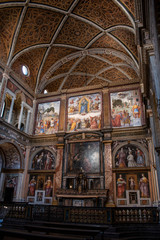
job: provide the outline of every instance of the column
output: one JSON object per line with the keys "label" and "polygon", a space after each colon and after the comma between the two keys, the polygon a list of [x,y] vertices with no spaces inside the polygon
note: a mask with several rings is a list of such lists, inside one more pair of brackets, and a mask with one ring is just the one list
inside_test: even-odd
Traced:
{"label": "column", "polygon": [[29,134],[33,134],[34,130],[35,123],[35,119],[36,115],[35,117],[36,111],[37,100],[34,99],[33,102],[33,109],[30,120],[29,127]]}
{"label": "column", "polygon": [[20,129],[21,125],[22,118],[23,114],[23,110],[24,106],[22,101],[21,105],[21,109],[19,117],[18,129]]}
{"label": "column", "polygon": [[63,94],[61,97],[60,111],[60,115],[59,120],[60,118],[59,123],[59,131],[65,131],[65,119],[66,113],[65,115],[66,105],[66,94]]}
{"label": "column", "polygon": [[111,145],[112,141],[111,140],[105,141],[104,142],[104,160],[105,176],[105,189],[108,189],[109,191],[108,197],[109,196],[108,200],[106,204],[106,207],[115,207],[114,200],[114,186],[113,181],[112,164],[112,156]]}
{"label": "column", "polygon": [[13,109],[15,98],[16,97],[12,97],[12,100],[9,113],[8,119],[8,123],[11,123],[11,121]]}
{"label": "column", "polygon": [[27,197],[28,188],[29,174],[28,176],[29,163],[30,157],[29,159],[30,153],[31,146],[30,148],[30,146],[26,146],[25,156],[24,161],[24,169],[23,176],[21,182],[21,184],[19,192],[19,197],[21,200],[22,201],[26,201]]}
{"label": "column", "polygon": [[154,144],[153,146],[152,140],[151,138],[147,138],[149,154],[150,166],[151,170],[150,175],[151,182],[150,187],[151,195],[153,203],[153,204],[158,206],[159,194],[159,190],[158,186],[157,175],[156,164],[153,150],[154,148]]}
{"label": "column", "polygon": [[65,176],[63,179],[63,189],[66,189],[66,180],[67,180]]}
{"label": "column", "polygon": [[4,188],[5,180],[5,173],[1,172],[0,177],[0,190],[1,188],[0,195],[0,201],[4,200],[3,199]]}
{"label": "column", "polygon": [[110,89],[106,88],[102,90],[103,94],[103,104],[104,120],[104,128],[109,128],[111,127],[110,118],[110,105],[109,94],[109,90]]}
{"label": "column", "polygon": [[7,82],[7,81],[9,78],[9,76],[5,73],[3,73],[2,83],[1,87],[0,96],[0,114],[2,111],[3,105],[5,98],[5,93]]}
{"label": "column", "polygon": [[100,178],[100,189],[104,189],[104,177],[102,175]]}
{"label": "column", "polygon": [[21,190],[22,186],[20,185],[22,185],[23,173],[19,173],[18,176],[18,181],[17,188],[16,199],[14,199],[18,202],[21,202]]}
{"label": "column", "polygon": [[31,111],[28,109],[27,114],[26,124],[25,128],[25,132],[28,133],[29,124],[30,116]]}

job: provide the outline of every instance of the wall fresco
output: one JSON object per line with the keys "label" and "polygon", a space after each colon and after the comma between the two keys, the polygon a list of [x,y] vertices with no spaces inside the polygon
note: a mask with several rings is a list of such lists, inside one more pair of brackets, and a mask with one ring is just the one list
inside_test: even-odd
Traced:
{"label": "wall fresco", "polygon": [[13,197],[16,197],[17,190],[18,180],[18,174],[7,174],[5,180],[5,187],[8,188],[14,188],[13,195]]}
{"label": "wall fresco", "polygon": [[84,143],[72,143],[68,145],[68,172],[79,172],[82,168],[84,172],[89,173],[99,173],[100,169],[100,147],[99,142],[86,142]]}
{"label": "wall fresco", "polygon": [[136,146],[129,144],[120,148],[117,152],[115,156],[115,167],[120,168],[141,167],[145,167],[146,165],[145,160],[145,156],[143,152]]}
{"label": "wall fresco", "polygon": [[140,99],[140,95],[138,90],[129,90],[131,91],[127,91],[112,93],[110,94],[111,104],[111,117],[112,127],[124,127],[141,126],[142,124],[141,117],[142,119],[142,112]]}
{"label": "wall fresco", "polygon": [[67,131],[78,131],[86,129],[88,130],[93,129],[100,129],[101,127],[101,95],[97,93],[97,94],[86,95],[73,97],[69,98],[68,103],[68,116]]}
{"label": "wall fresco", "polygon": [[121,205],[136,206],[150,206],[151,203],[150,198],[149,182],[148,177],[148,173],[144,172],[146,173],[140,172],[142,173],[117,173],[116,176],[116,188],[117,204],[123,206]]}
{"label": "wall fresco", "polygon": [[54,169],[55,167],[55,157],[50,151],[46,150],[42,150],[36,154],[32,161],[32,165],[31,168],[37,170],[47,170]]}
{"label": "wall fresco", "polygon": [[38,104],[37,114],[36,123],[35,133],[36,135],[45,134],[53,134],[58,131],[59,121],[60,103],[60,101],[54,101],[56,102],[51,102]]}
{"label": "wall fresco", "polygon": [[53,185],[53,175],[46,174],[48,175],[42,174],[31,174],[30,177],[28,187],[28,196],[36,197],[35,196],[36,191],[39,192],[40,192],[44,191],[45,195],[44,197],[52,197]]}
{"label": "wall fresco", "polygon": [[117,189],[117,197],[120,198],[125,198],[126,196],[126,190],[139,190],[141,199],[142,198],[146,198],[150,197],[149,186],[148,174],[146,173],[137,173],[139,174],[133,173],[128,174],[126,173],[117,173],[116,179]]}

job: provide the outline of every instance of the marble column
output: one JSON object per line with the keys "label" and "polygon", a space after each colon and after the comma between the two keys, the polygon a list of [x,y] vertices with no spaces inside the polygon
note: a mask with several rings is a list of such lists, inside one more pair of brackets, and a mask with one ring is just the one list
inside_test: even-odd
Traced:
{"label": "marble column", "polygon": [[106,207],[115,207],[114,200],[114,186],[113,181],[112,164],[112,156],[111,145],[112,141],[110,140],[102,142],[104,143],[104,161],[105,177],[105,189],[108,189],[109,191],[108,198],[108,202],[106,203]]}
{"label": "marble column", "polygon": [[59,120],[60,118],[59,125],[59,131],[65,131],[65,116],[66,118],[65,114],[66,110],[65,112],[66,108],[66,94],[63,94],[61,97],[60,111],[60,115]]}
{"label": "marble column", "polygon": [[23,114],[23,110],[24,106],[22,101],[21,105],[21,109],[19,117],[18,128],[19,130],[21,127],[21,123]]}
{"label": "marble column", "polygon": [[1,113],[3,108],[3,104],[5,100],[5,89],[6,91],[7,82],[9,78],[9,76],[5,73],[3,73],[2,83],[1,87],[0,96],[0,113]]}
{"label": "marble column", "polygon": [[103,105],[104,121],[104,128],[109,128],[111,127],[110,116],[110,106],[109,108],[110,104],[109,94],[109,90],[110,89],[106,88],[102,90],[103,96]]}
{"label": "marble column", "polygon": [[29,159],[30,153],[30,151],[31,147],[29,146],[26,147],[24,162],[24,169],[23,176],[21,181],[21,185],[19,194],[21,201],[26,201],[27,199],[28,186],[29,178],[28,171],[29,167],[29,163],[30,157]]}
{"label": "marble column", "polygon": [[16,98],[12,96],[12,100],[9,113],[8,119],[8,123],[11,123],[11,121],[13,109],[15,99]]}

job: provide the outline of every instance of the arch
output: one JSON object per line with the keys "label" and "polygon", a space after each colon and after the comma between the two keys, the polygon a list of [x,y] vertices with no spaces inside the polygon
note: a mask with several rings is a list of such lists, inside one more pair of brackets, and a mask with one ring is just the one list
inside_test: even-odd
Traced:
{"label": "arch", "polygon": [[[0,143],[0,148],[3,153],[5,161],[5,168],[10,169],[23,169],[24,167],[24,157],[21,149],[18,145],[18,144],[11,142],[7,140],[1,140]],[[9,153],[12,152],[12,154]],[[16,160],[18,159],[18,161]],[[17,156],[17,159],[16,158]]]}
{"label": "arch", "polygon": [[134,147],[139,149],[144,154],[144,158],[145,166],[148,166],[149,164],[148,154],[148,150],[142,145],[138,142],[132,141],[126,141],[122,143],[121,143],[117,146],[116,147],[113,151],[112,158],[113,167],[117,167],[116,166],[115,162],[116,163],[115,159],[116,161],[116,155],[119,149],[120,150],[122,148],[126,147],[127,145],[130,146],[134,146]]}
{"label": "arch", "polygon": [[[31,154],[30,161],[29,169],[38,170],[51,170],[55,169],[56,164],[56,160],[57,154],[56,156],[56,151],[53,147],[53,149],[51,149],[48,147],[42,147],[40,148],[39,148]],[[52,154],[48,156],[48,152]],[[48,157],[48,161],[49,161],[47,164],[47,155]],[[38,163],[33,161],[38,160]],[[34,163],[34,167],[33,165]]]}

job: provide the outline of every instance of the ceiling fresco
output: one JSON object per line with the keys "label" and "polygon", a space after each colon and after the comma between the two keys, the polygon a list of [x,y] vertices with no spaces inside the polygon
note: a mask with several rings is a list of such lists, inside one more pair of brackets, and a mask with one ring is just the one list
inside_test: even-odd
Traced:
{"label": "ceiling fresco", "polygon": [[[33,93],[43,93],[45,88],[49,92],[60,92],[63,90],[82,88],[92,86],[120,86],[125,84],[136,83],[140,82],[138,57],[137,48],[135,41],[135,9],[134,0],[65,0],[25,0],[21,1],[11,0],[1,0],[0,3],[0,65],[9,69],[11,75],[17,76],[20,82],[25,86]],[[30,72],[29,76],[24,76],[21,69],[22,65],[26,65]]]}

